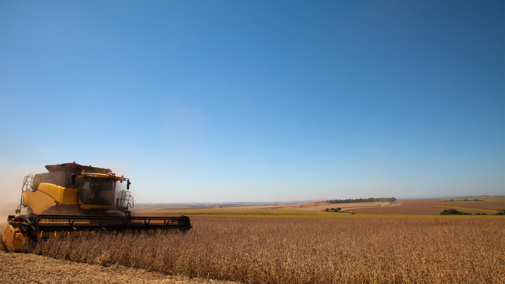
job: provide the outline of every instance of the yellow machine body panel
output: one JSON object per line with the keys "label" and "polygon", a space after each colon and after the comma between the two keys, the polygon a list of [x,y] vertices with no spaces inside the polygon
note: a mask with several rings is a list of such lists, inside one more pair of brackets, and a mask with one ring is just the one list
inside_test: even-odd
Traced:
{"label": "yellow machine body panel", "polygon": [[15,251],[22,251],[25,240],[25,238],[21,232],[20,233],[18,228],[13,228],[10,224],[6,224],[6,226],[2,236],[2,241],[4,245],[7,249],[11,249]]}
{"label": "yellow machine body panel", "polygon": [[30,191],[23,192],[23,203],[30,207],[34,213],[39,214],[46,210],[51,206],[55,204],[73,205],[77,205],[77,189],[70,188],[66,188],[52,184],[46,183],[41,183],[38,188],[38,190],[34,192]]}
{"label": "yellow machine body panel", "polygon": [[41,183],[39,186],[37,191],[40,191],[45,193],[54,198],[58,203],[66,205],[76,205],[77,203],[77,189],[73,188],[67,188],[48,183]]}
{"label": "yellow machine body panel", "polygon": [[98,173],[92,173],[82,172],[80,176],[79,174],[79,177],[86,177],[101,178],[119,180],[125,180],[125,179],[122,175],[121,177],[114,175]]}
{"label": "yellow machine body panel", "polygon": [[39,191],[34,192],[30,191],[27,191],[23,193],[23,203],[27,205],[35,214],[40,214],[56,203],[55,199],[43,192]]}

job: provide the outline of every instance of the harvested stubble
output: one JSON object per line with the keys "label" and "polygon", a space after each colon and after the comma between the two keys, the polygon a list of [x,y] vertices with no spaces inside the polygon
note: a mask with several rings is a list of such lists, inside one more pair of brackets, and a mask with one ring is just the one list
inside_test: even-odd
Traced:
{"label": "harvested stubble", "polygon": [[505,283],[505,219],[471,219],[361,218],[319,219],[303,218],[246,218],[200,217],[192,219],[194,227],[188,234],[171,233],[104,235],[89,238],[65,239],[52,239],[46,242],[39,242],[33,253],[81,262],[134,266],[169,273],[232,280],[248,283],[340,283],[373,282],[500,283]]}

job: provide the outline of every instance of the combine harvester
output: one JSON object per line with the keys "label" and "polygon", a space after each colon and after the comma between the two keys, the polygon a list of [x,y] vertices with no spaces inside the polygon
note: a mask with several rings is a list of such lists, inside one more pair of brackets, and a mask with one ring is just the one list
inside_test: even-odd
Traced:
{"label": "combine harvester", "polygon": [[[3,245],[10,251],[22,251],[27,243],[55,236],[82,236],[91,235],[100,231],[112,231],[165,230],[170,229],[185,232],[192,228],[189,218],[185,216],[175,217],[137,217],[128,209],[134,207],[134,200],[129,190],[130,184],[130,179],[115,175],[110,169],[79,165],[75,163],[47,165],[48,173],[29,175],[24,178],[20,203],[14,215],[9,215],[2,239]],[[126,183],[126,190],[119,190],[118,183]],[[25,209],[26,214],[21,214],[21,209]]]}

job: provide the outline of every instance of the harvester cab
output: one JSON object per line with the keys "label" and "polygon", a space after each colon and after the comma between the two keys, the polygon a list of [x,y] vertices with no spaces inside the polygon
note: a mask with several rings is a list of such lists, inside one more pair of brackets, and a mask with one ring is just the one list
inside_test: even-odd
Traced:
{"label": "harvester cab", "polygon": [[125,181],[127,185],[127,190],[129,190],[130,181],[122,176],[118,177],[112,173],[105,174],[95,173],[87,173],[83,170],[78,177],[77,174],[73,174],[73,185],[77,185],[77,200],[83,210],[96,209],[109,210],[116,209],[114,210],[126,211],[134,206],[133,198],[130,191],[120,190],[117,184]]}
{"label": "harvester cab", "polygon": [[[30,240],[34,241],[51,236],[65,235],[86,235],[95,231],[111,230],[118,231],[133,230],[174,229],[178,231],[186,231],[192,228],[188,217],[184,216],[176,217],[135,217],[129,209],[134,207],[134,199],[129,190],[131,182],[128,178],[114,174],[110,169],[79,165],[75,163],[47,165],[48,173],[29,175],[24,178],[20,203],[15,215],[9,215],[2,239],[4,246],[10,250],[20,251]],[[123,182],[126,186],[126,190],[120,187]],[[22,209],[26,209],[25,214],[21,214]]]}
{"label": "harvester cab", "polygon": [[[84,166],[74,163],[66,163],[68,164],[50,165],[45,166],[49,173],[36,174],[35,176],[29,175],[24,179],[20,204],[16,213],[20,213],[21,208],[27,208],[27,214],[33,213],[37,214],[78,215],[126,215],[130,214],[129,209],[134,206],[134,201],[129,189],[131,183],[129,179],[122,176],[115,175],[110,169],[100,168],[89,166]],[[118,184],[126,182],[126,190],[121,190]]]}

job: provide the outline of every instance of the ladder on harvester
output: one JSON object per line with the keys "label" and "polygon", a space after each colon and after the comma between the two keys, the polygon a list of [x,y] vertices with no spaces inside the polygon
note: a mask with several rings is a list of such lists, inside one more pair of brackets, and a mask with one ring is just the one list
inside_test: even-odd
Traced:
{"label": "ladder on harvester", "polygon": [[127,209],[135,207],[134,206],[134,201],[133,196],[132,196],[130,191],[126,191],[125,190],[121,191],[117,199],[116,200],[116,207],[123,209]]}
{"label": "ladder on harvester", "polygon": [[24,208],[28,207],[23,203],[23,193],[31,189],[34,190],[32,189],[33,181],[33,176],[34,175],[30,174],[26,176],[25,176],[23,180],[22,192],[21,194],[20,203],[18,207],[15,211],[15,215],[16,213],[17,215],[21,213],[21,209],[22,207]]}

